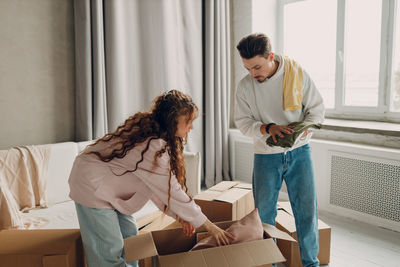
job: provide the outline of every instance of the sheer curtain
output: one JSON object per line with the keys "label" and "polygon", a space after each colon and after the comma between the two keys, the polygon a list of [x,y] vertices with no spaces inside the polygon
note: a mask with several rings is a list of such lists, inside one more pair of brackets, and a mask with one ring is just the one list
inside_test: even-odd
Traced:
{"label": "sheer curtain", "polygon": [[[203,105],[202,46],[202,2],[198,0],[132,0],[128,1],[102,0],[75,0],[76,70],[76,137],[78,141],[91,139],[100,137],[108,131],[112,131],[128,117],[138,111],[148,109],[156,95],[170,89],[178,89],[191,95],[201,109]],[[186,148],[190,151],[203,153],[203,119],[201,115],[195,122],[193,130]]]}
{"label": "sheer curtain", "polygon": [[230,180],[229,169],[229,162],[228,139],[229,115],[230,67],[230,26],[230,9],[229,0],[221,0],[217,1],[209,0],[205,0],[205,96],[205,154],[205,185],[209,187],[223,180]]}

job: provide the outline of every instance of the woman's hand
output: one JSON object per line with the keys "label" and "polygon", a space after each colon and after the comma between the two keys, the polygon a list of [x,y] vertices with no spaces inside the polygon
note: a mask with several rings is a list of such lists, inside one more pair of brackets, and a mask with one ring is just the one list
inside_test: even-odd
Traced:
{"label": "woman's hand", "polygon": [[231,234],[230,233],[225,231],[217,226],[207,219],[205,223],[204,222],[204,226],[211,235],[216,239],[218,246],[225,245],[229,245],[230,243],[229,238],[233,240],[236,238]]}
{"label": "woman's hand", "polygon": [[179,219],[179,223],[181,223],[182,227],[182,229],[184,233],[185,236],[190,237],[195,233],[195,227],[191,224],[188,222],[181,219]]}

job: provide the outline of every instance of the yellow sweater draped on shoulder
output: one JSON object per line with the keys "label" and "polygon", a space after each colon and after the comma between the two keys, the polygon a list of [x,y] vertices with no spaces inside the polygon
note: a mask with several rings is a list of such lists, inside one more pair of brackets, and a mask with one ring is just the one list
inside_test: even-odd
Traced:
{"label": "yellow sweater draped on shoulder", "polygon": [[303,73],[301,66],[291,59],[285,57],[284,71],[285,71],[284,75],[283,84],[283,106],[284,110],[296,110],[301,109],[302,105],[302,99],[303,93],[302,91],[304,82]]}

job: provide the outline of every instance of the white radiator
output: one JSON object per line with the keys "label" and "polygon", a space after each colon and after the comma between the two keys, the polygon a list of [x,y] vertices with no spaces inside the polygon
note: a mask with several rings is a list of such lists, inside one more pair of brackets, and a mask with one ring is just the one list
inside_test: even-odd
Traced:
{"label": "white radiator", "polygon": [[352,154],[343,154],[333,153],[331,156],[331,175],[330,204],[369,214],[398,222],[400,222],[400,193],[399,189],[400,183],[400,167],[397,162],[393,162],[372,157],[360,158]]}
{"label": "white radiator", "polygon": [[[318,199],[319,210],[326,211],[339,215],[363,221],[400,232],[400,149],[395,149],[341,142],[313,139],[310,143],[313,161]],[[253,163],[253,145],[251,139],[242,135],[237,129],[231,129],[230,134],[230,150],[231,172],[234,179],[251,182],[251,178]]]}
{"label": "white radiator", "polygon": [[229,129],[229,140],[230,162],[232,179],[250,183],[252,182],[252,174],[254,158],[253,155],[253,141],[252,139],[241,134],[239,130],[235,129]]}

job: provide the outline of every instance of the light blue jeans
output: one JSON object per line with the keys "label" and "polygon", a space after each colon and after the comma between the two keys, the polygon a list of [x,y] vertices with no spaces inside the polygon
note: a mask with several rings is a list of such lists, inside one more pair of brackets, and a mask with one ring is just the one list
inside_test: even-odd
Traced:
{"label": "light blue jeans", "polygon": [[125,260],[123,247],[124,247],[123,239],[129,237],[138,233],[136,222],[133,216],[126,215],[121,213],[116,210],[108,209],[102,209],[90,208],[75,202],[85,254],[88,267],[123,267],[121,266],[137,267],[138,265],[137,261],[126,263]]}
{"label": "light blue jeans", "polygon": [[255,206],[258,208],[261,220],[265,223],[275,225],[277,213],[277,202],[278,196],[283,180],[285,180],[292,209],[295,220],[297,235],[302,263],[304,267],[319,266],[319,261],[317,257],[319,249],[317,203],[313,169],[309,145],[308,144],[285,153],[271,154],[254,154],[253,184],[253,193],[255,201]]}

